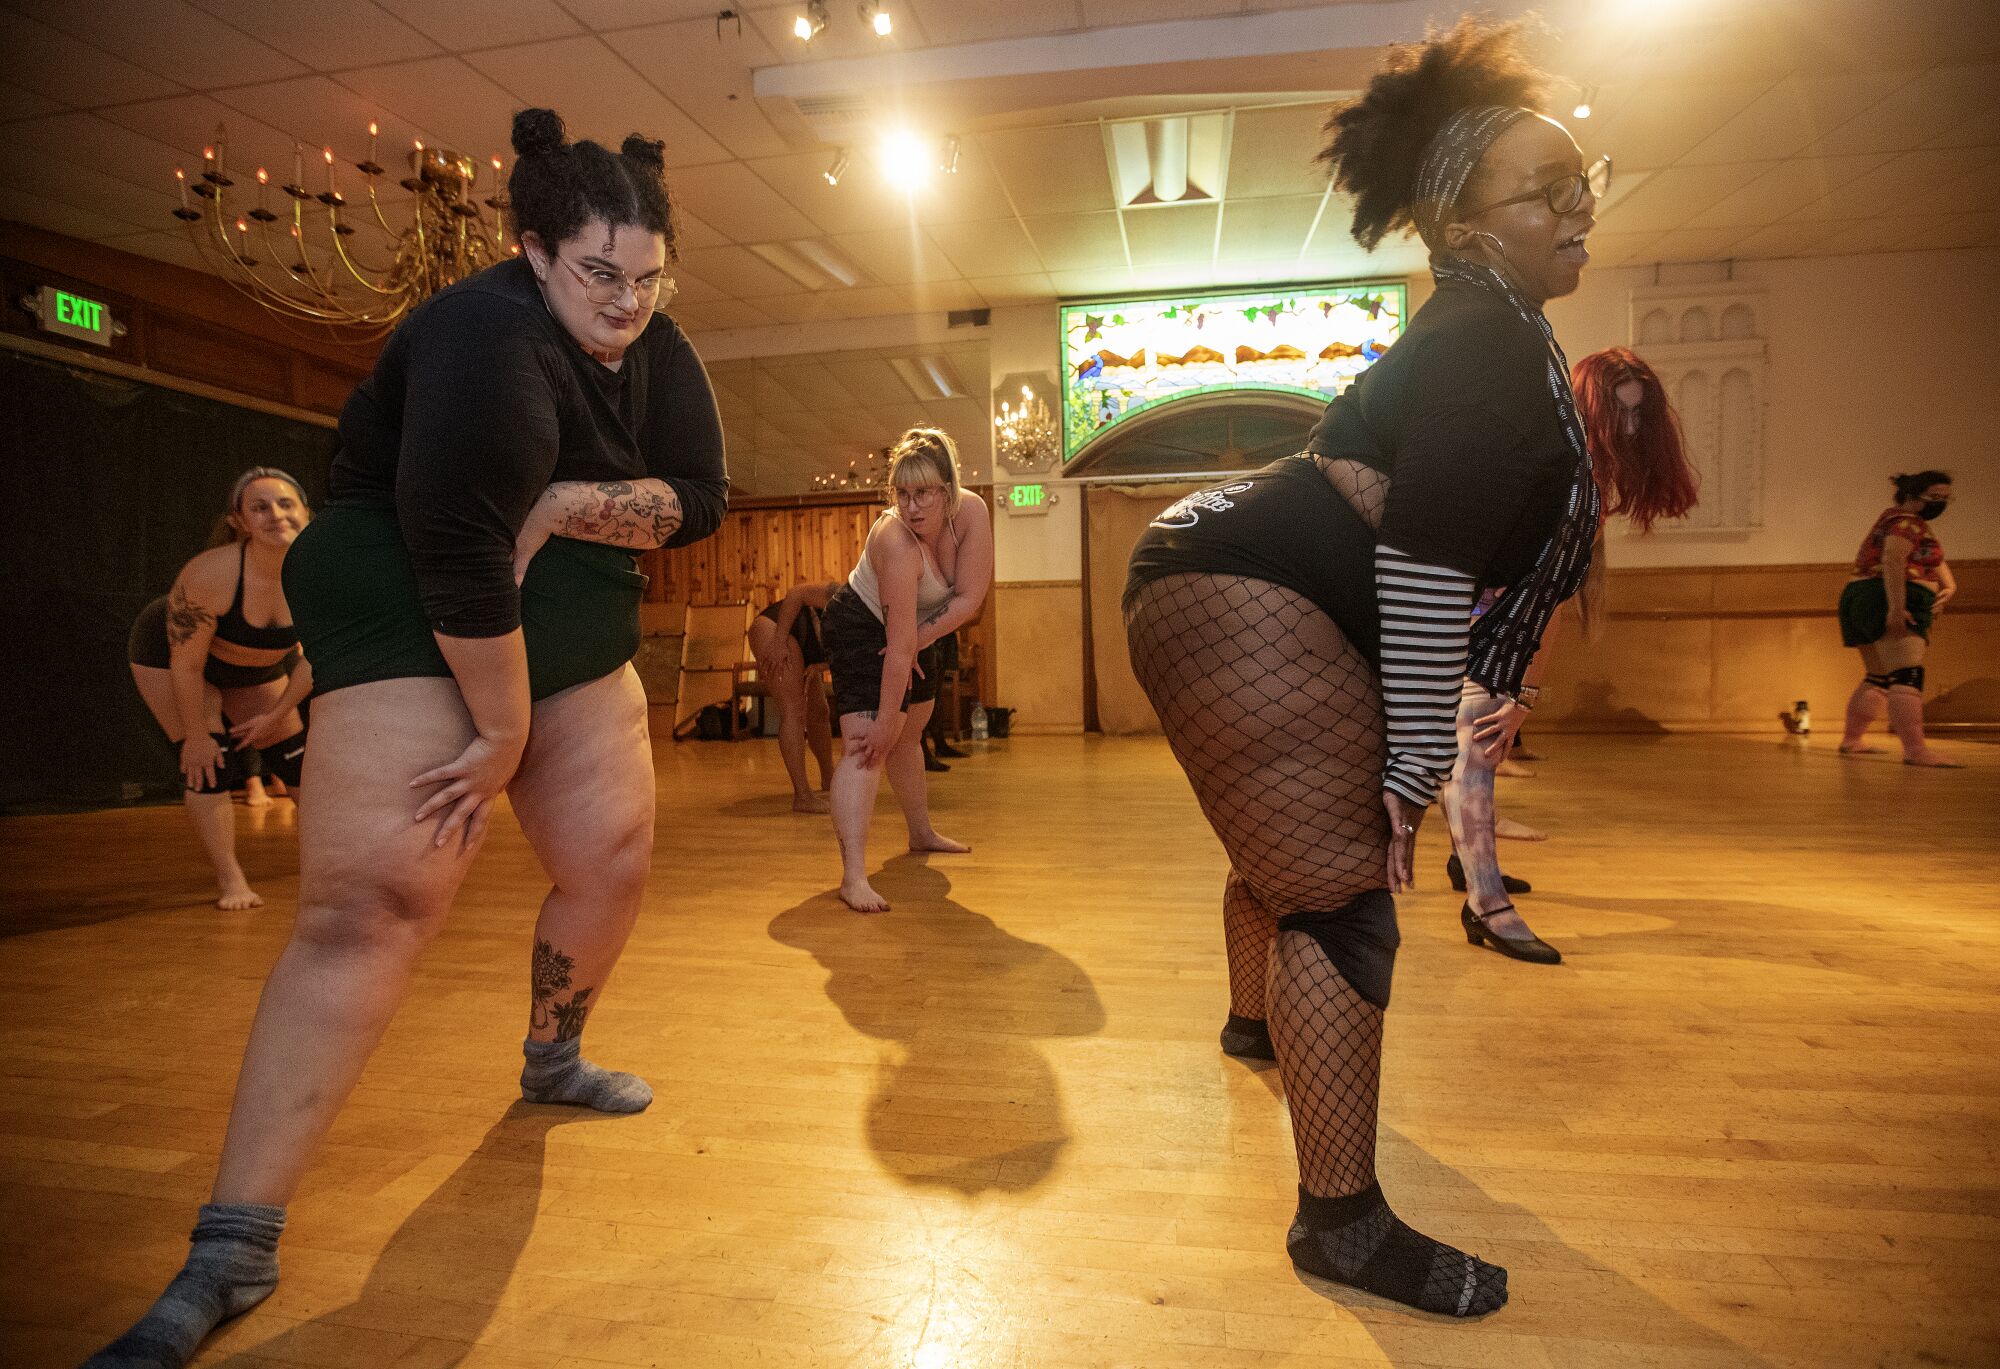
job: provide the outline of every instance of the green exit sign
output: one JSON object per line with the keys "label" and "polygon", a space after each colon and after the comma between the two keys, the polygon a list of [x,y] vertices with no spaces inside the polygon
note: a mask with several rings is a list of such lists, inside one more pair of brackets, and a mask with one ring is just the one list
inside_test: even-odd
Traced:
{"label": "green exit sign", "polygon": [[1021,509],[1042,506],[1046,497],[1046,487],[1041,484],[1021,484],[1012,487],[1009,496],[1009,502],[1012,507]]}
{"label": "green exit sign", "polygon": [[42,330],[108,347],[126,331],[124,325],[116,321],[105,303],[50,286],[44,286],[24,302],[35,315]]}

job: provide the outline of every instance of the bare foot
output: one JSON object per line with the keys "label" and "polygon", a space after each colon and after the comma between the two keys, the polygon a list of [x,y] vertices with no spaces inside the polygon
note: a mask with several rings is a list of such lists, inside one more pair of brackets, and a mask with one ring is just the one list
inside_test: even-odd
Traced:
{"label": "bare foot", "polygon": [[272,777],[264,782],[266,791],[272,798],[291,797],[290,792],[284,782],[276,777]]}
{"label": "bare foot", "polygon": [[1839,745],[1838,752],[1842,755],[1859,755],[1878,754],[1883,748],[1863,743],[1850,746],[1846,744]]}
{"label": "bare foot", "polygon": [[889,911],[891,905],[864,879],[851,882],[843,882],[839,891],[842,901],[853,910],[860,913],[877,913]]}
{"label": "bare foot", "polygon": [[229,911],[239,911],[262,906],[265,900],[244,882],[238,881],[225,885],[216,901],[218,909]]}
{"label": "bare foot", "polygon": [[806,793],[804,794],[795,794],[792,806],[794,812],[814,814],[825,814],[831,812],[830,799],[821,793]]}
{"label": "bare foot", "polygon": [[1505,777],[1528,778],[1535,776],[1534,770],[1510,758],[1499,762],[1495,769],[1496,774]]}
{"label": "bare foot", "polygon": [[244,802],[247,807],[255,808],[269,806],[272,800],[260,779],[252,776],[246,783],[244,791]]}
{"label": "bare foot", "polygon": [[1496,815],[1494,822],[1494,835],[1499,838],[1536,842],[1548,840],[1548,834],[1511,818]]}
{"label": "bare foot", "polygon": [[1905,756],[1903,762],[1907,766],[1929,768],[1964,768],[1964,763],[1941,754],[1927,750],[1915,756]]}
{"label": "bare foot", "polygon": [[967,844],[945,837],[933,831],[923,838],[912,837],[909,849],[913,852],[965,853],[969,853],[972,848]]}

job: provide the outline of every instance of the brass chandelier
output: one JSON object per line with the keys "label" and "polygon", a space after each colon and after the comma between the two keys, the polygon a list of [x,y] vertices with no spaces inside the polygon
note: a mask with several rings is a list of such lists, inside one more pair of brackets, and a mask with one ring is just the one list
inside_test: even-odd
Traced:
{"label": "brass chandelier", "polygon": [[364,343],[384,337],[415,305],[455,282],[520,251],[506,237],[501,159],[491,158],[491,193],[481,200],[473,197],[484,170],[470,158],[416,141],[407,157],[411,174],[399,182],[412,195],[410,219],[401,229],[391,225],[377,193],[385,169],[375,161],[378,125],[370,123],[368,159],[351,164],[359,174],[375,241],[369,249],[355,242],[362,232],[350,221],[350,201],[338,185],[336,156],[330,146],[323,148],[324,190],[307,189],[304,145],[296,145],[292,181],[277,188],[279,209],[270,208],[271,178],[266,168],[256,168],[254,194],[238,190],[228,170],[225,127],[218,126],[212,143],[203,149],[201,171],[191,180],[184,167],[174,170],[181,203],[172,213],[186,225],[202,259],[244,294],[286,322],[323,325],[350,343]]}

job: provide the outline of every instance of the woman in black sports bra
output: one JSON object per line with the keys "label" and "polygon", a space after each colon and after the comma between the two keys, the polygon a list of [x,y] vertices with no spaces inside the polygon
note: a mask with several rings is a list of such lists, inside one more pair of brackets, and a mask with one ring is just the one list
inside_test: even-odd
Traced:
{"label": "woman in black sports bra", "polygon": [[237,910],[261,905],[236,858],[230,790],[246,786],[253,756],[261,762],[261,774],[298,786],[307,734],[298,707],[312,688],[312,672],[303,658],[279,577],[288,548],[310,517],[305,495],[295,478],[275,468],[255,467],[239,476],[217,534],[219,541],[183,566],[170,593],[146,606],[135,622],[128,641],[128,660],[139,692],[170,741],[179,747],[186,808],[218,877],[220,909]]}

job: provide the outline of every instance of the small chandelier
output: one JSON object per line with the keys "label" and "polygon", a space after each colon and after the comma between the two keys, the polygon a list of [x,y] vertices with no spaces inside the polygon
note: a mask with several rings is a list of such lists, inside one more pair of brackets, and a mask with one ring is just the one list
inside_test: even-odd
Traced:
{"label": "small chandelier", "polygon": [[[377,124],[369,124],[369,157],[352,165],[360,173],[374,240],[371,250],[354,243],[360,232],[348,219],[349,201],[338,186],[336,157],[330,146],[323,149],[324,189],[316,193],[307,189],[304,147],[296,146],[292,181],[277,188],[279,209],[271,209],[270,174],[258,167],[255,192],[239,191],[227,170],[226,129],[219,125],[194,180],[181,167],[175,170],[180,203],[173,216],[185,223],[201,257],[236,288],[283,321],[322,324],[355,344],[382,338],[413,308],[439,290],[519,251],[507,238],[503,217],[508,204],[500,184],[501,159],[490,161],[495,193],[477,201],[472,195],[483,170],[468,156],[415,141],[408,156],[410,175],[399,183],[413,195],[413,210],[405,227],[392,227],[378,199],[377,182],[386,171],[376,161]],[[387,264],[371,264],[366,257],[386,253]]]}
{"label": "small chandelier", "polygon": [[1018,409],[1004,402],[1000,415],[994,419],[996,453],[1001,461],[1015,470],[1024,472],[1044,470],[1056,459],[1058,438],[1057,428],[1047,404],[1026,384],[1021,389],[1021,404]]}

